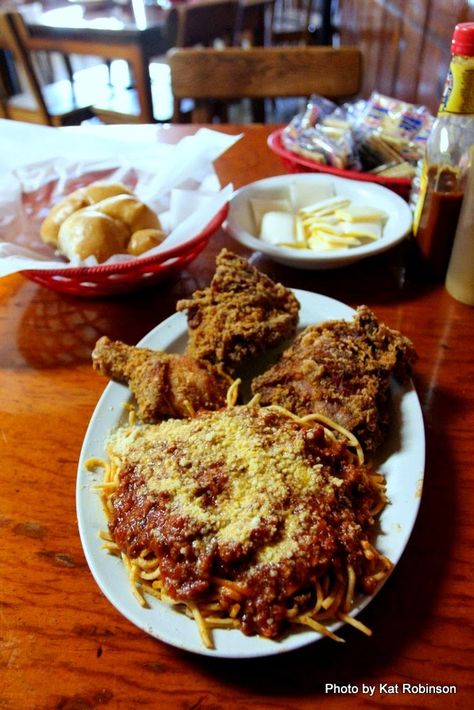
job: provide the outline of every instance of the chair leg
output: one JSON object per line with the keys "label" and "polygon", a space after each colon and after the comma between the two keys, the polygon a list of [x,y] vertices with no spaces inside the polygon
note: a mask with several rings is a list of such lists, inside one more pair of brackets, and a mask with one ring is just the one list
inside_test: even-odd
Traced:
{"label": "chair leg", "polygon": [[66,71],[69,81],[73,82],[74,80],[74,72],[70,56],[66,54],[62,53],[62,56]]}
{"label": "chair leg", "polygon": [[195,108],[192,113],[192,123],[212,123],[212,112],[208,103],[204,102],[196,102]]}
{"label": "chair leg", "polygon": [[0,86],[6,97],[21,92],[21,86],[12,55],[8,50],[0,50]]}
{"label": "chair leg", "polygon": [[257,123],[265,123],[266,117],[265,104],[265,100],[261,99],[251,99],[251,110],[252,120]]}

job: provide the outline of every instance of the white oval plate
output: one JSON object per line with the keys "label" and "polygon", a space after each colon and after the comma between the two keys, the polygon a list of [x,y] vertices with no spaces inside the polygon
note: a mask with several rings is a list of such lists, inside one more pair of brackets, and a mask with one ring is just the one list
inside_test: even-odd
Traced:
{"label": "white oval plate", "polygon": [[[87,472],[84,461],[92,457],[105,457],[104,443],[111,430],[124,421],[123,405],[130,400],[129,390],[121,384],[108,383],[98,403],[87,430],[78,467],[76,498],[80,537],[89,567],[102,592],[121,614],[141,629],[164,642],[185,650],[216,657],[245,658],[274,655],[304,646],[323,637],[310,630],[293,630],[281,640],[273,641],[257,637],[247,637],[238,630],[213,630],[215,649],[206,649],[202,644],[196,624],[183,614],[157,600],[149,598],[150,608],[141,608],[131,593],[125,571],[120,560],[104,552],[98,532],[107,528],[99,498],[93,487],[99,480],[98,475]],[[421,497],[424,470],[425,442],[423,421],[419,401],[412,383],[403,388],[393,385],[393,420],[390,435],[376,463],[378,469],[386,475],[390,503],[380,516],[380,529],[375,544],[395,565],[403,552],[415,522]],[[354,313],[353,309],[333,299],[301,290],[294,290],[301,305],[300,328],[330,319],[351,318]],[[174,352],[184,352],[187,338],[187,322],[184,314],[178,312],[153,329],[139,344],[150,348]],[[368,604],[372,597],[360,597],[351,614],[355,616]],[[334,630],[343,624],[338,623],[329,627]]]}
{"label": "white oval plate", "polygon": [[[272,177],[251,183],[236,191],[230,201],[229,211],[224,227],[233,238],[248,248],[262,252],[275,261],[296,268],[321,270],[341,267],[392,248],[407,236],[412,226],[412,213],[407,203],[396,193],[378,184],[322,174],[297,173]],[[331,185],[337,195],[349,198],[354,205],[371,206],[386,212],[388,216],[381,238],[361,246],[325,252],[276,246],[263,241],[255,234],[255,225],[250,202],[251,197],[275,198],[282,189],[294,183],[321,185]]]}

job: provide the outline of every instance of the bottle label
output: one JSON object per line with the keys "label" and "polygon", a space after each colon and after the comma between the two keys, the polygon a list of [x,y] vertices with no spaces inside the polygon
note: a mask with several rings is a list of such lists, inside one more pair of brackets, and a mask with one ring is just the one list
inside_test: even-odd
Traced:
{"label": "bottle label", "polygon": [[425,159],[422,164],[419,180],[419,184],[418,193],[416,197],[416,203],[414,208],[413,225],[413,233],[415,237],[417,234],[423,209],[427,191],[428,183],[428,167]]}
{"label": "bottle label", "polygon": [[447,114],[474,114],[474,57],[454,57],[450,65],[444,88],[438,115]]}

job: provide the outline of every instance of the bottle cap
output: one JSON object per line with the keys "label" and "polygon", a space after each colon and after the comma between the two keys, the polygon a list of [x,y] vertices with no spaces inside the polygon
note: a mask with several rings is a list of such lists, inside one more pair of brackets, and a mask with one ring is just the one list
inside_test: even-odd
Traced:
{"label": "bottle cap", "polygon": [[474,56],[474,22],[469,22],[465,23],[460,23],[455,26],[451,46],[451,54],[455,55]]}

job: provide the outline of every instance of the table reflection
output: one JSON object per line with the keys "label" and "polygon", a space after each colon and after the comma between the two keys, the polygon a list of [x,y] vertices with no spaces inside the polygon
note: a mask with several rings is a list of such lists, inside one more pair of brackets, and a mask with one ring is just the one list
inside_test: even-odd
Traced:
{"label": "table reflection", "polygon": [[166,21],[167,9],[165,3],[155,3],[150,4],[144,0],[119,1],[115,0],[92,0],[88,2],[73,2],[58,7],[57,4],[35,2],[21,7],[21,11],[28,24],[56,28],[84,28],[102,30],[120,31],[132,26],[139,30],[144,30],[156,24],[162,24]]}

